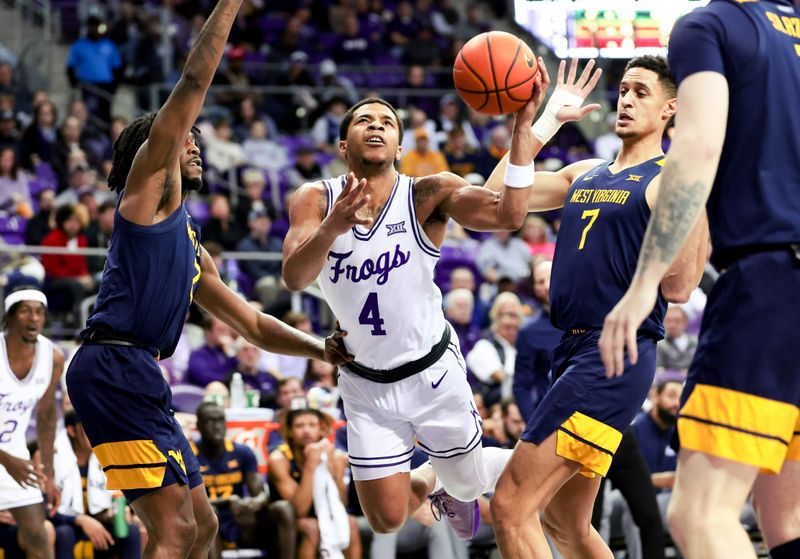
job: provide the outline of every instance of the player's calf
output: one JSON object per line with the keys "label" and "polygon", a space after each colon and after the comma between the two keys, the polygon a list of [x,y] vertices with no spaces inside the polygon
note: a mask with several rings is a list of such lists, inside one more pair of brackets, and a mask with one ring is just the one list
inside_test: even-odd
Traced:
{"label": "player's calf", "polygon": [[45,520],[44,509],[42,505],[38,504],[11,510],[18,527],[18,542],[21,548],[29,559],[52,559],[53,555],[53,551],[49,541]]}

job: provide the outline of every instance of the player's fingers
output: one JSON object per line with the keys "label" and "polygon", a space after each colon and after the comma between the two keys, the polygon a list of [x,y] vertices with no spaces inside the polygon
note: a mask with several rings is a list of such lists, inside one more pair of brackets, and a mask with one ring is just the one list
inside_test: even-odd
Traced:
{"label": "player's fingers", "polygon": [[629,362],[633,365],[637,363],[638,359],[637,329],[634,323],[630,321],[627,326],[626,339],[628,351]]}
{"label": "player's fingers", "polygon": [[346,198],[358,183],[353,172],[349,172],[347,176],[345,184],[338,198],[342,199]]}
{"label": "player's fingers", "polygon": [[624,368],[624,356],[625,342],[624,333],[625,331],[624,326],[621,321],[615,325],[613,340],[613,376],[619,376],[622,372]]}
{"label": "player's fingers", "polygon": [[602,107],[598,104],[594,103],[592,104],[586,105],[578,109],[578,120],[582,119],[587,115],[592,112],[600,109]]}
{"label": "player's fingers", "polygon": [[582,87],[582,92],[586,97],[592,91],[593,91],[603,73],[602,69],[597,69],[592,75],[588,82]]}
{"label": "player's fingers", "polygon": [[595,59],[590,59],[587,63],[580,75],[575,85],[580,88],[584,87],[588,81],[591,74],[591,70],[595,65]]}
{"label": "player's fingers", "polygon": [[567,85],[571,85],[575,83],[576,74],[577,72],[578,60],[575,56],[571,60],[568,73],[567,81]]}
{"label": "player's fingers", "polygon": [[542,78],[542,85],[545,92],[549,87],[551,82],[547,68],[542,57],[538,57],[538,62],[539,72]]}
{"label": "player's fingers", "polygon": [[564,80],[565,74],[566,62],[565,60],[561,60],[559,64],[557,75],[557,85],[565,83],[565,78]]}
{"label": "player's fingers", "polygon": [[339,335],[339,337],[343,337],[347,336],[347,331],[342,330],[339,322],[338,319],[335,323],[335,333]]}
{"label": "player's fingers", "polygon": [[358,217],[355,214],[369,203],[370,199],[370,195],[364,195],[363,197],[357,198],[350,203],[346,208],[347,215],[351,216],[354,218]]}
{"label": "player's fingers", "polygon": [[609,317],[607,317],[604,324],[598,344],[602,363],[607,377],[610,377],[611,365],[611,359],[609,359],[609,337],[611,329],[611,323]]}

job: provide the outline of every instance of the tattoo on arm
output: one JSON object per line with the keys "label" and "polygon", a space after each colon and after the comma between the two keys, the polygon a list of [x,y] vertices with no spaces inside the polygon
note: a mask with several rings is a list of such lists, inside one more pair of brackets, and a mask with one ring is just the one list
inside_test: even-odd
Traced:
{"label": "tattoo on arm", "polygon": [[688,182],[683,179],[679,167],[670,173],[665,172],[655,207],[649,223],[642,250],[638,274],[642,274],[650,263],[661,263],[669,266],[677,255],[702,209],[711,186],[702,181]]}
{"label": "tattoo on arm", "polygon": [[[442,187],[440,177],[433,175],[421,179],[414,182],[413,189],[413,198],[415,209],[418,212],[422,206],[428,202],[430,198],[436,196],[440,191]],[[431,212],[426,222],[442,222],[447,221],[447,217],[438,205]]]}

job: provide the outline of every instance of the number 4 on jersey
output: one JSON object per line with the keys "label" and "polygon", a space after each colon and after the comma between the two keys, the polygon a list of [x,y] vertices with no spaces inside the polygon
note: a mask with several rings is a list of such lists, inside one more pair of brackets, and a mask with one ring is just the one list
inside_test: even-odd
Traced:
{"label": "number 4 on jersey", "polygon": [[372,326],[371,335],[386,335],[386,331],[382,328],[384,321],[380,316],[377,293],[373,292],[370,292],[359,315],[359,324]]}

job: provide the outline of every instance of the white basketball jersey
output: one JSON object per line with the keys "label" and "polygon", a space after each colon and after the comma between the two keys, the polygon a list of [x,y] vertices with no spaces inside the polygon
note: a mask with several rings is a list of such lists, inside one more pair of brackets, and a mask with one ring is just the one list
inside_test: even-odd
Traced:
{"label": "white basketball jersey", "polygon": [[[427,237],[416,217],[413,199],[413,178],[399,174],[390,197],[370,230],[356,225],[333,242],[318,280],[323,293],[342,329],[348,332],[343,342],[359,364],[378,370],[391,369],[424,356],[441,340],[445,326],[441,292],[434,282],[434,271],[440,252]],[[327,191],[327,216],[345,184],[345,176],[323,181]]]}
{"label": "white basketball jersey", "polygon": [[48,338],[39,335],[37,339],[34,359],[30,370],[24,378],[20,380],[11,369],[7,351],[5,332],[0,338],[0,449],[18,458],[29,459],[26,442],[26,435],[33,409],[50,385],[53,365],[53,344]]}

